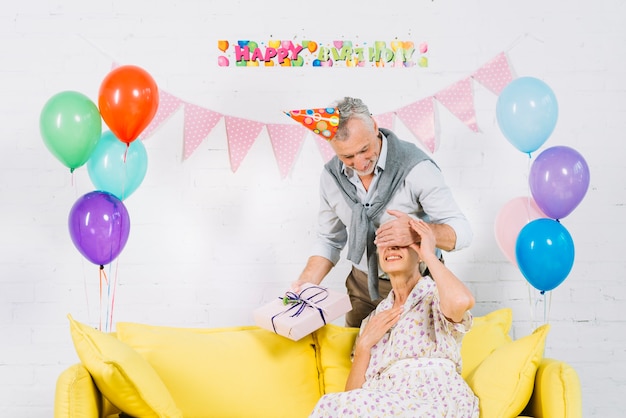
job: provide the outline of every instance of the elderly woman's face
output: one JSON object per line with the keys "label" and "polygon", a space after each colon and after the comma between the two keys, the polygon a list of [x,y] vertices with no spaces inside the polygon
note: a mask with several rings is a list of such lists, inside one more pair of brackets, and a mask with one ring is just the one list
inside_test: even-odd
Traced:
{"label": "elderly woman's face", "polygon": [[419,258],[416,252],[409,247],[399,247],[396,246],[392,247],[378,247],[379,259],[379,264],[382,270],[387,273],[402,272],[412,272],[419,263]]}

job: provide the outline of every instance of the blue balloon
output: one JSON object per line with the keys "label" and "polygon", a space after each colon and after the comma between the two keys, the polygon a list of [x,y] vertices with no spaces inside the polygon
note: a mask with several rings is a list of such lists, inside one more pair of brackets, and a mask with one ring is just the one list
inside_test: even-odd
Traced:
{"label": "blue balloon", "polygon": [[136,190],[142,182],[147,171],[147,152],[141,140],[134,140],[128,145],[120,140],[110,131],[105,131],[98,142],[95,149],[87,163],[88,174],[96,189],[111,193],[119,199],[124,200]]}
{"label": "blue balloon", "polygon": [[531,77],[522,77],[514,80],[507,85],[499,95],[496,106],[496,115],[499,128],[509,142],[519,150],[529,154],[543,145],[555,128],[558,116],[558,105],[555,95],[548,85],[539,79]]}
{"label": "blue balloon", "polygon": [[573,241],[570,234],[564,226],[556,220],[541,217],[530,222],[523,227],[516,240],[516,261],[523,275],[531,285],[542,292],[549,291],[560,285],[569,274],[573,265],[575,251]]}

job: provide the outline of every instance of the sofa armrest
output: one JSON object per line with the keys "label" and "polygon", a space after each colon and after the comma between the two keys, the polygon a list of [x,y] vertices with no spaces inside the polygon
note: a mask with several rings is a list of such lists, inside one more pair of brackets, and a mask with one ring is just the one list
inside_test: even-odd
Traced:
{"label": "sofa armrest", "polygon": [[580,380],[576,371],[568,364],[562,361],[554,359],[544,358],[540,364],[536,374],[534,390],[528,405],[522,415],[528,415],[537,418],[582,418],[582,400]]}
{"label": "sofa armrest", "polygon": [[103,397],[92,379],[91,375],[83,365],[79,363],[71,366],[63,371],[57,380],[56,386],[54,408],[54,418],[76,418],[74,417],[94,418],[107,417],[120,411],[107,400]]}

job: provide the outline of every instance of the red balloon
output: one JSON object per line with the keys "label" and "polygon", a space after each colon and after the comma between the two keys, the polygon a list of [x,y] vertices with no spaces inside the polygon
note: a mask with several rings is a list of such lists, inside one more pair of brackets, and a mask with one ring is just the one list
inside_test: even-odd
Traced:
{"label": "red balloon", "polygon": [[101,84],[99,92],[98,106],[103,119],[109,128],[119,140],[128,144],[136,139],[152,120],[157,112],[159,101],[158,88],[153,78],[146,71],[139,67],[131,65],[116,67],[105,78]]}

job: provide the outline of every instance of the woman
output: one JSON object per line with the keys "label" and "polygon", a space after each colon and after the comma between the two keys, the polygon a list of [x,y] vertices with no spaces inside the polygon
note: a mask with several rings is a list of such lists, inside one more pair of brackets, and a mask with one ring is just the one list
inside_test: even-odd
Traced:
{"label": "woman", "polygon": [[[435,256],[435,236],[427,224],[420,220],[410,220],[410,226],[421,236],[421,243],[405,247],[379,247],[379,264],[391,280],[392,292],[361,325],[360,333],[355,343],[353,363],[346,385],[346,392],[326,394],[318,402],[310,417],[382,417],[391,416],[414,417],[460,417],[467,418],[479,416],[478,400],[461,376],[460,341],[471,325],[472,317],[469,311],[474,305],[474,299],[469,289]],[[426,264],[432,277],[420,275],[420,261]]]}

